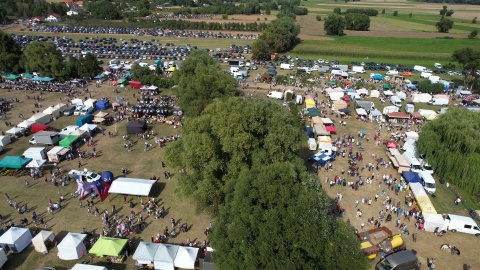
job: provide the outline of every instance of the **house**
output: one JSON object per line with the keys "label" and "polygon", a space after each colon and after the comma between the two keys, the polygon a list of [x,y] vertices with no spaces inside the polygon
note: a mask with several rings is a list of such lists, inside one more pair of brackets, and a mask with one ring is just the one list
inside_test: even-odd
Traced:
{"label": "house", "polygon": [[31,18],[31,21],[35,23],[41,23],[45,21],[45,18],[37,16],[38,17],[35,17]]}
{"label": "house", "polygon": [[45,20],[45,21],[50,22],[60,22],[61,20],[61,16],[55,13],[53,13],[49,15]]}

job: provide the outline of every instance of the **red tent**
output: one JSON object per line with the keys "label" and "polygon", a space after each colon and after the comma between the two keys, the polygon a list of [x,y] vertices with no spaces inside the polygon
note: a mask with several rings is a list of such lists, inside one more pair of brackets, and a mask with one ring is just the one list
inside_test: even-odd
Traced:
{"label": "red tent", "polygon": [[386,148],[397,148],[397,145],[395,141],[391,141],[387,142],[386,146],[388,147]]}
{"label": "red tent", "polygon": [[31,127],[30,127],[32,132],[35,133],[41,131],[48,131],[53,129],[50,126],[39,123],[34,123],[36,124],[31,125]]}
{"label": "red tent", "polygon": [[328,132],[332,133],[336,133],[336,130],[334,126],[325,126],[325,128]]}
{"label": "red tent", "polygon": [[142,87],[142,83],[138,81],[130,81],[130,86],[133,88],[140,89]]}

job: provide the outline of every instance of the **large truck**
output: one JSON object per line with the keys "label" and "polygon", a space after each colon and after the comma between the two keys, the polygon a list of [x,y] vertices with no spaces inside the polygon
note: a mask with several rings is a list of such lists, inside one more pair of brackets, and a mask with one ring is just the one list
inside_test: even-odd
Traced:
{"label": "large truck", "polygon": [[382,226],[365,232],[361,232],[357,234],[357,235],[361,241],[361,249],[365,256],[369,259],[375,259],[380,252],[384,256],[391,254],[398,251],[406,249],[404,242],[400,234],[396,235],[393,235],[392,231],[386,227]]}
{"label": "large truck", "polygon": [[45,131],[41,131],[34,134],[32,138],[29,141],[30,144],[35,145],[52,145],[52,146],[56,144],[60,141],[60,136],[58,132]]}

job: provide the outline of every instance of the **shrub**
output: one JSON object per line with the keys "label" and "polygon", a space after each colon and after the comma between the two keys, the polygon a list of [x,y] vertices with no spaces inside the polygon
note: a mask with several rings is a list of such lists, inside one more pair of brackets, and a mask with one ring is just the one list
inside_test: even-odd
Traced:
{"label": "shrub", "polygon": [[364,14],[370,16],[377,16],[378,14],[378,10],[372,9],[360,9],[354,8],[356,9],[348,9],[344,12],[345,14],[354,13]]}
{"label": "shrub", "polygon": [[398,11],[394,11],[393,14],[393,16],[398,16]]}

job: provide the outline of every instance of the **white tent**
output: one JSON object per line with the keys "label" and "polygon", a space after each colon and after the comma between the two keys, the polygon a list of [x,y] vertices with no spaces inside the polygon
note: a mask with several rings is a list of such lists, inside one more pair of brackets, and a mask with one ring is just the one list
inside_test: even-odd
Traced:
{"label": "white tent", "polygon": [[383,108],[383,113],[384,115],[394,112],[399,112],[399,108],[395,106],[387,106]]}
{"label": "white tent", "polygon": [[107,268],[103,266],[99,266],[86,264],[77,264],[70,270],[108,270]]}
{"label": "white tent", "polygon": [[426,119],[428,120],[432,120],[436,118],[437,117],[437,113],[434,111],[433,110],[419,109],[418,112],[421,115]]}
{"label": "white tent", "polygon": [[8,259],[7,257],[4,249],[2,248],[0,248],[0,269],[5,263],[5,261],[6,263]]}
{"label": "white tent", "polygon": [[420,102],[425,103],[431,100],[432,98],[432,96],[430,94],[426,93],[420,93],[418,94],[412,94],[411,101],[415,103]]}
{"label": "white tent", "polygon": [[138,261],[139,264],[153,264],[154,260],[154,257],[160,244],[156,243],[144,242],[143,241],[139,243],[139,244],[133,255],[133,259],[137,261]]}
{"label": "white tent", "polygon": [[77,99],[79,98],[72,100],[71,103],[76,106],[83,106],[83,100],[81,99]]}
{"label": "white tent", "polygon": [[43,111],[44,114],[51,115],[53,117],[59,117],[60,115],[60,110],[58,109],[56,109],[52,106],[49,107],[44,110]]}
{"label": "white tent", "polygon": [[33,160],[29,162],[26,166],[28,168],[39,168],[45,164],[46,160],[42,159],[43,160],[39,160],[33,159]]}
{"label": "white tent", "polygon": [[367,89],[363,88],[359,89],[355,91],[360,95],[367,95],[367,97],[369,93]]}
{"label": "white tent", "polygon": [[66,110],[67,106],[66,104],[60,103],[56,105],[52,108],[59,110],[59,112],[64,112]]}
{"label": "white tent", "polygon": [[0,245],[3,244],[8,246],[13,253],[18,253],[25,249],[31,242],[32,240],[32,236],[29,229],[14,227],[12,227],[1,236],[0,237]]}
{"label": "white tent", "polygon": [[4,147],[5,146],[11,143],[11,139],[10,136],[0,136],[0,146]]}
{"label": "white tent", "polygon": [[339,100],[344,96],[344,93],[342,92],[330,92],[328,95],[330,99],[330,100],[334,101]]}
{"label": "white tent", "polygon": [[377,90],[372,90],[370,93],[370,97],[374,98],[378,98],[380,96],[380,92]]}
{"label": "white tent", "polygon": [[188,269],[194,269],[195,267],[195,263],[196,261],[199,248],[191,247],[179,246],[178,250],[174,263],[175,267],[183,268]]}
{"label": "white tent", "polygon": [[109,190],[109,193],[117,194],[121,194],[141,196],[148,196],[153,185],[157,181],[153,180],[150,180],[130,178],[118,178],[112,182],[111,186]]}
{"label": "white tent", "polygon": [[424,219],[424,227],[425,231],[432,232],[434,232],[437,227],[438,227],[438,231],[445,230],[447,230],[449,220],[443,217],[443,215],[439,214],[423,213]]}
{"label": "white tent", "polygon": [[156,86],[152,85],[147,88],[150,90],[156,90],[159,88]]}
{"label": "white tent", "polygon": [[384,95],[387,96],[393,96],[393,92],[389,90],[385,91],[384,90]]}
{"label": "white tent", "polygon": [[175,270],[173,269],[177,266],[175,263],[176,257],[177,257],[180,246],[176,245],[166,244],[160,244],[155,254],[154,259],[154,265],[155,269],[170,270]]}
{"label": "white tent", "polygon": [[368,113],[364,110],[366,109],[360,108],[356,108],[356,113],[361,116],[366,116],[367,114]]}
{"label": "white tent", "polygon": [[55,240],[54,235],[52,231],[48,231],[42,230],[32,239],[32,243],[36,251],[44,254],[48,253],[48,250],[45,243],[49,242],[53,244]]}
{"label": "white tent", "polygon": [[95,108],[95,104],[97,100],[92,98],[89,99],[84,102],[84,104],[86,107],[90,106],[94,108]]}
{"label": "white tent", "polygon": [[36,123],[46,124],[50,122],[51,120],[50,115],[45,114],[45,113],[40,112],[33,115],[33,116],[28,119],[28,121],[32,121]]}
{"label": "white tent", "polygon": [[89,124],[87,123],[85,124],[79,128],[79,130],[83,130],[89,132],[93,130],[98,126],[94,124]]}
{"label": "white tent", "polygon": [[22,128],[28,128],[32,125],[36,123],[35,122],[26,120],[23,121],[17,125],[17,127]]}
{"label": "white tent", "polygon": [[73,233],[69,232],[61,242],[57,245],[58,249],[58,257],[62,260],[75,260],[80,258],[87,253],[86,247],[83,242],[87,235],[83,234]]}
{"label": "white tent", "polygon": [[14,127],[6,131],[5,132],[5,133],[14,135],[16,134],[24,131],[24,128]]}
{"label": "white tent", "polygon": [[415,140],[413,141],[417,141],[419,137],[419,134],[418,133],[413,131],[410,131],[405,133],[407,141],[409,139]]}

